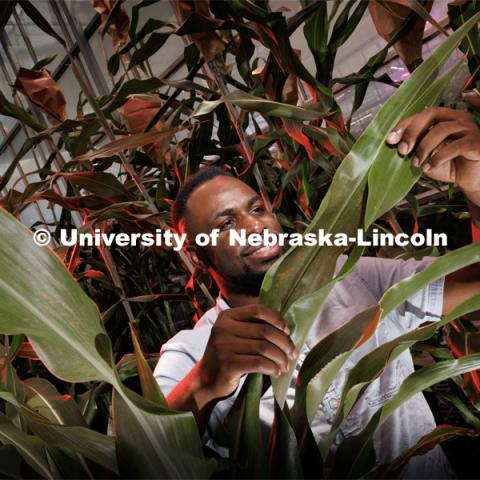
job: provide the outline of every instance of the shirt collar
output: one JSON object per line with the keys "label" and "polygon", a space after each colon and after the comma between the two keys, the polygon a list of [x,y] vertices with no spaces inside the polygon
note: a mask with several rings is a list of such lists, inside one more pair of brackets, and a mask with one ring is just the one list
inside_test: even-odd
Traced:
{"label": "shirt collar", "polygon": [[216,309],[217,314],[218,314],[222,311],[231,308],[226,301],[222,298],[221,294],[219,294],[216,300],[215,311]]}

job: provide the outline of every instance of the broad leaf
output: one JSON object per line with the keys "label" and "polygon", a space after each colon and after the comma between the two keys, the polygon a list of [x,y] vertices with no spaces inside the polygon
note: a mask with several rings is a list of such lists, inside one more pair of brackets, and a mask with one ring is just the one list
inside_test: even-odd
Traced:
{"label": "broad leaf", "polygon": [[[480,18],[479,14],[451,36],[429,57],[385,104],[355,144],[350,153],[342,162],[335,175],[329,190],[312,222],[306,232],[315,232],[320,228],[333,234],[341,232],[353,235],[359,227],[367,227],[381,211],[370,201],[372,213],[363,221],[360,208],[352,209],[351,205],[361,205],[365,200],[370,167],[377,162],[382,163],[386,175],[393,177],[397,167],[383,157],[387,148],[384,138],[397,123],[408,114],[421,109],[431,101],[438,100],[440,87],[444,84],[433,83],[437,69],[447,58],[475,22]],[[292,321],[292,306],[298,299],[327,285],[333,274],[337,257],[343,251],[342,247],[315,248],[307,247],[294,247],[271,267],[263,282],[261,296],[262,303],[284,314],[294,335],[294,339],[303,340],[297,347],[302,345],[320,305],[315,301],[310,308],[302,307],[302,323]],[[277,399],[282,403],[291,376],[291,372],[272,381]],[[394,185],[388,192],[388,202],[392,206],[406,194],[405,189],[398,189]],[[374,185],[375,189],[385,191],[384,186]],[[410,176],[410,187],[417,178]]]}
{"label": "broad leaf", "polygon": [[3,210],[0,210],[1,233],[0,252],[0,332],[11,334],[26,334],[37,353],[55,375],[67,381],[76,382],[97,380],[116,383],[112,365],[98,353],[96,345],[107,337],[95,304],[80,288],[58,257],[47,248],[39,247],[34,244],[31,232]]}

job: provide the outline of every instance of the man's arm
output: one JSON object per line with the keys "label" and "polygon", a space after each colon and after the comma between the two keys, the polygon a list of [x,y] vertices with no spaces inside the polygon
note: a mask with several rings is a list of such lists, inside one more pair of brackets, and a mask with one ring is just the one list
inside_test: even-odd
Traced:
{"label": "man's arm", "polygon": [[[412,164],[423,170],[425,174],[436,180],[455,183],[463,192],[467,201],[473,223],[480,228],[480,129],[468,112],[439,107],[430,107],[401,121],[387,137],[387,142],[397,147],[400,154],[407,155],[413,152]],[[445,282],[442,314],[446,314],[472,296],[480,293],[480,264],[477,263],[461,269],[445,277]]]}
{"label": "man's arm", "polygon": [[204,430],[214,407],[220,401],[235,392],[243,375],[250,373],[260,373],[276,377],[289,370],[289,361],[295,358],[298,353],[290,337],[288,328],[278,313],[260,304],[255,304],[225,310],[221,312],[213,327],[203,356],[182,381],[177,384],[167,397],[167,402],[172,409],[193,412],[200,430]]}

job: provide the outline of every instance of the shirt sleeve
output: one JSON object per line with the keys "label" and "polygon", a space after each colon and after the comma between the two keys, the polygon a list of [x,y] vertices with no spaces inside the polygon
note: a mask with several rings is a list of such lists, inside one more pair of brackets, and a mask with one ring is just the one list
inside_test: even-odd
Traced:
{"label": "shirt sleeve", "polygon": [[[421,271],[434,261],[437,257],[425,257],[421,260],[410,259],[406,260],[401,260],[372,257],[362,257],[358,262],[355,270],[361,280],[370,291],[377,302],[388,289],[400,281]],[[440,277],[415,293],[407,300],[397,307],[396,314],[401,317],[403,325],[408,328],[415,328],[427,321],[433,322],[441,320],[443,304],[444,277]]]}
{"label": "shirt sleeve", "polygon": [[167,396],[173,389],[191,370],[203,355],[210,333],[211,327],[203,327],[190,330],[182,330],[162,346],[160,353],[160,357],[154,371],[154,375],[164,395]]}
{"label": "shirt sleeve", "polygon": [[166,350],[161,353],[159,360],[154,371],[154,375],[159,385],[164,396],[168,396],[173,389],[190,371],[194,367],[195,363],[193,359],[183,352],[172,350]]}

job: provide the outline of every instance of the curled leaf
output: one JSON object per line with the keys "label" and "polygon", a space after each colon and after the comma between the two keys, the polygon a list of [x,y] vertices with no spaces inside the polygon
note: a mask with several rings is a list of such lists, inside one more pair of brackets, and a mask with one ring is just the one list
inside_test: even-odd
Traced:
{"label": "curled leaf", "polygon": [[120,2],[113,0],[90,0],[94,8],[100,15],[102,24],[105,24],[106,30],[111,38],[114,49],[118,50],[125,45],[128,39],[128,34],[130,22],[129,18],[124,9],[120,4]]}
{"label": "curled leaf", "polygon": [[[137,95],[130,98],[123,106],[118,109],[123,122],[130,133],[140,133],[144,132],[151,121],[163,104],[158,97],[151,95]],[[151,158],[154,162],[158,164],[162,163],[164,156],[163,151],[165,143],[165,139],[159,139],[149,144],[144,145],[143,149]],[[160,131],[164,125],[163,119],[160,119],[149,131]]]}
{"label": "curled leaf", "polygon": [[[400,28],[412,11],[406,4],[399,4],[407,2],[389,2],[388,5],[375,1],[371,0],[368,5],[369,11],[378,34],[387,42],[391,40],[396,31]],[[407,67],[408,66],[416,65],[422,57],[422,42],[426,21],[418,15],[418,19],[408,34],[404,35],[399,41],[395,43],[394,48]],[[434,2],[430,0],[423,7],[429,13]]]}
{"label": "curled leaf", "polygon": [[[218,20],[213,18],[210,13],[208,7],[208,2],[204,0],[197,0],[194,2],[180,1],[176,0],[176,4],[180,18],[185,22],[176,33],[179,35],[188,34],[191,29],[195,30],[200,26],[200,30],[208,30],[205,26],[214,23],[218,25]],[[218,34],[213,31],[200,31],[189,35],[194,42],[206,62],[209,62],[224,50],[225,46]]]}
{"label": "curled leaf", "polygon": [[46,69],[38,70],[30,70],[23,67],[19,69],[16,80],[13,87],[22,93],[35,105],[46,114],[51,123],[55,125],[66,120],[66,101],[64,96],[58,85]]}

